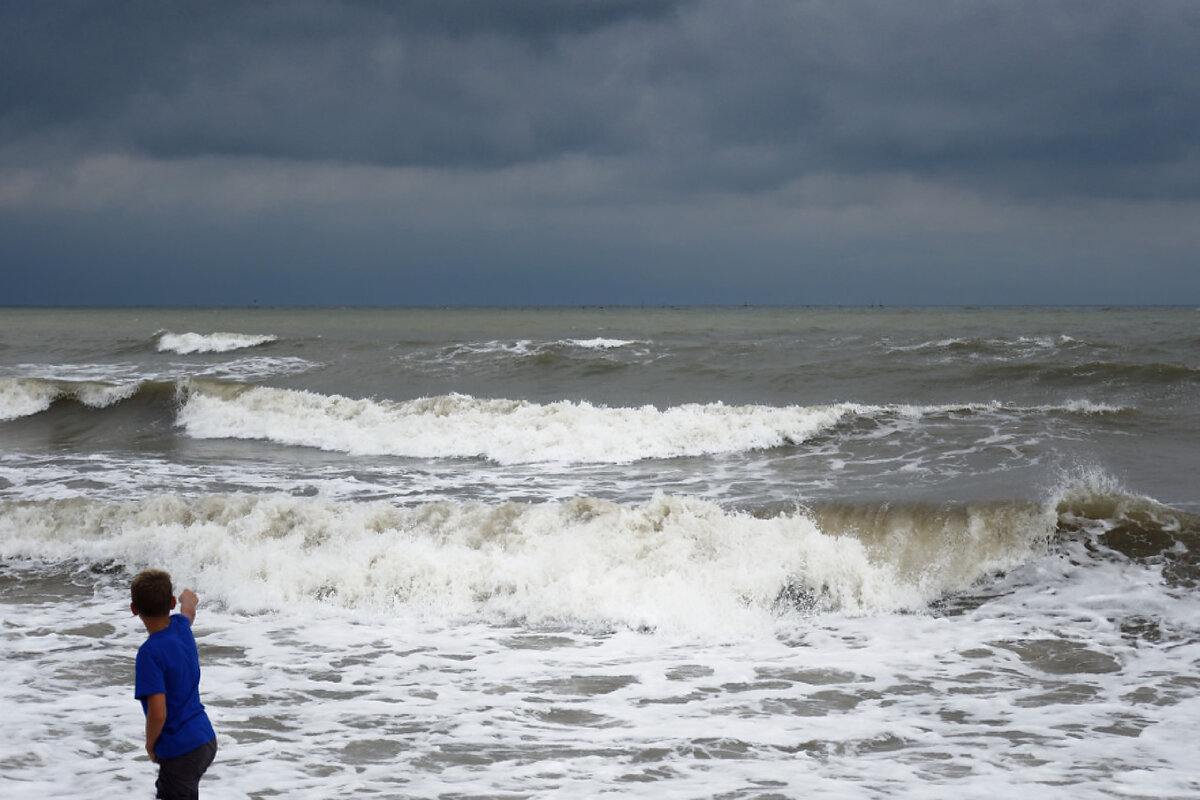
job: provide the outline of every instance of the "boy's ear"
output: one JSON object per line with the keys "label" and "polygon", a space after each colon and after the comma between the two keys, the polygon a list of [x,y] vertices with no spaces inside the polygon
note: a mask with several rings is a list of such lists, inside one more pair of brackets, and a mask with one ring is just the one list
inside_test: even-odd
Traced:
{"label": "boy's ear", "polygon": [[176,597],[172,596],[171,605],[171,610],[175,609],[176,605]]}
{"label": "boy's ear", "polygon": [[130,607],[130,609],[133,615],[137,616],[140,614],[139,613],[135,604],[131,602]]}

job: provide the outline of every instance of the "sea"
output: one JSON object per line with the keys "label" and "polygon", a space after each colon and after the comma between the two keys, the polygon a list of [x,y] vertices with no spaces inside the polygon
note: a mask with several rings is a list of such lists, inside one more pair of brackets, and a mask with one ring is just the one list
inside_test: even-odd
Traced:
{"label": "sea", "polygon": [[0,796],[9,799],[152,797],[155,769],[143,751],[143,712],[133,696],[133,657],[146,632],[129,610],[128,580],[142,568],[161,567],[201,597],[196,623],[204,702],[218,734],[219,753],[201,788],[207,798],[721,798],[1197,798],[1200,788],[1200,313],[1198,308],[620,308],[0,309]]}

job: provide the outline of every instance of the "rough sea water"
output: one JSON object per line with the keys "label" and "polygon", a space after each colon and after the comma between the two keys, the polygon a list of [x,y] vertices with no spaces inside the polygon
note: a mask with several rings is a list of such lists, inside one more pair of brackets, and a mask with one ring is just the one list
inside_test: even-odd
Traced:
{"label": "rough sea water", "polygon": [[163,567],[202,597],[196,625],[205,700],[221,746],[203,793],[220,798],[1183,798],[1200,796],[1200,311],[1193,309],[729,309],[519,310],[0,310],[0,797],[13,798],[151,797],[155,770],[142,752],[143,713],[132,695],[133,657],[145,631],[128,610],[128,579],[144,566]]}

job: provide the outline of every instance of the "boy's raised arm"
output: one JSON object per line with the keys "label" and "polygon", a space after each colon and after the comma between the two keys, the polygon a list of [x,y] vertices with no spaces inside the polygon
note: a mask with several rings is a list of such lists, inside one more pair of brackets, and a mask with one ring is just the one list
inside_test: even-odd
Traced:
{"label": "boy's raised arm", "polygon": [[188,618],[189,622],[194,624],[195,618],[195,614],[198,603],[198,597],[191,589],[184,589],[180,594],[179,599],[181,608],[180,609],[181,613]]}

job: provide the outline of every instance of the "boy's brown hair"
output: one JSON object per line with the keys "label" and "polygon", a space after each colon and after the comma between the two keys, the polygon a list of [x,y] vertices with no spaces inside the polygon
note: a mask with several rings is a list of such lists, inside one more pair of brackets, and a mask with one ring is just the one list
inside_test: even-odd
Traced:
{"label": "boy's brown hair", "polygon": [[131,601],[138,614],[145,617],[158,617],[168,615],[173,607],[173,589],[170,576],[167,572],[157,569],[146,569],[135,576],[131,583]]}

